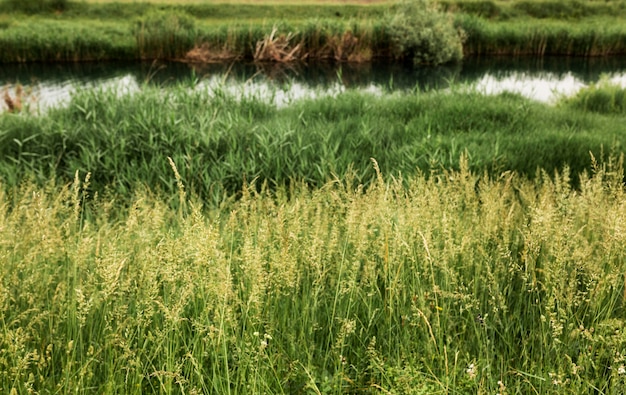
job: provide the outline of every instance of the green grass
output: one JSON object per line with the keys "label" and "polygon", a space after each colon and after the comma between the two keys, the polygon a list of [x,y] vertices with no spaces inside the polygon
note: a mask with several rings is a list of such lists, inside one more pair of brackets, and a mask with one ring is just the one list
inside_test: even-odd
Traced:
{"label": "green grass", "polygon": [[626,145],[623,129],[624,115],[606,116],[565,106],[555,108],[510,94],[490,97],[453,88],[452,93],[434,92],[376,96],[350,90],[337,96],[298,101],[284,108],[278,108],[260,97],[252,96],[241,100],[220,88],[191,91],[185,84],[165,89],[145,85],[137,94],[121,95],[109,91],[87,90],[76,94],[67,107],[53,109],[42,115],[6,114],[0,116],[0,175],[8,185],[18,185],[26,176],[41,181],[54,177],[61,182],[71,182],[76,171],[92,173],[91,186],[102,193],[108,185],[127,197],[138,182],[171,195],[175,192],[167,157],[173,158],[188,190],[209,201],[216,201],[239,190],[246,181],[268,182],[272,188],[301,180],[314,187],[324,185],[334,173],[340,177],[352,172],[357,183],[369,184],[374,176],[369,158],[376,158],[386,175],[413,174],[417,171],[428,172],[433,168],[453,168],[463,152],[470,156],[473,171],[494,173],[509,170],[532,177],[540,167],[550,172],[568,165],[576,174],[590,168],[590,152],[599,157],[603,150],[621,152]]}
{"label": "green grass", "polygon": [[[3,49],[0,62],[65,61],[104,59],[181,58],[192,46],[204,44],[214,51],[252,60],[256,44],[278,26],[278,35],[294,33],[293,46],[302,43],[302,54],[309,54],[309,58],[325,57],[329,51],[322,46],[313,46],[316,36],[332,34],[327,38],[335,47],[348,44],[342,40],[347,32],[358,41],[358,54],[337,60],[368,60],[374,57],[392,59],[395,54],[389,28],[390,4],[359,5],[355,4],[276,4],[268,2],[251,4],[187,3],[155,4],[138,2],[120,5],[111,3],[69,2],[61,13],[45,9],[37,11],[23,12],[9,1],[0,2],[0,40]],[[483,55],[496,54],[545,56],[549,55],[594,56],[620,55],[626,53],[625,41],[626,33],[626,1],[592,2],[517,1],[511,2],[468,1],[442,2],[442,9],[452,12],[457,26],[467,34],[464,50],[465,55]],[[188,18],[193,29],[185,29],[184,39],[168,40],[172,37],[169,25],[158,24],[159,14]],[[142,35],[137,27],[142,23],[154,26]],[[146,50],[145,40],[152,40],[151,49]]]}
{"label": "green grass", "polygon": [[457,25],[465,31],[468,37],[464,46],[465,55],[532,55],[538,57],[543,57],[547,55],[596,57],[601,56],[607,56],[626,53],[626,31],[622,18],[614,17],[589,18],[574,24],[568,21],[554,20],[547,21],[541,20],[522,20],[490,22],[474,16],[459,16],[456,21]]}
{"label": "green grass", "polygon": [[598,83],[581,90],[575,96],[562,100],[563,104],[577,110],[593,112],[604,114],[614,114],[621,115],[626,114],[626,89],[620,86],[614,85],[604,79]]}
{"label": "green grass", "polygon": [[[383,182],[384,173],[366,192],[354,188],[349,176],[312,189],[299,183],[271,192],[245,186],[238,200],[204,208],[181,188],[179,210],[170,209],[167,196],[156,196],[135,183],[129,205],[120,212],[110,194],[92,195],[90,180],[61,187],[50,181],[44,188],[26,182],[0,193],[0,391],[7,393],[172,393],[220,393],[243,394],[280,393],[463,393],[620,394],[626,383],[625,291],[626,217],[622,161],[611,159],[594,167],[593,176],[582,177],[579,190],[572,190],[567,169],[554,178],[544,174],[533,182],[509,172],[490,176],[471,173],[465,156],[460,161],[460,171],[446,171]],[[175,168],[162,176],[174,182]]]}

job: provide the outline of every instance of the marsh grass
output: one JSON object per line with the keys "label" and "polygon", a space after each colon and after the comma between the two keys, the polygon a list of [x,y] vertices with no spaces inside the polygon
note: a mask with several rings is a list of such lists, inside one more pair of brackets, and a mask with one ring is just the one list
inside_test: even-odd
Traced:
{"label": "marsh grass", "polygon": [[134,185],[141,183],[169,195],[175,195],[176,187],[171,181],[167,156],[173,159],[188,190],[208,201],[217,201],[240,190],[245,181],[259,180],[257,186],[266,181],[274,188],[303,180],[314,188],[324,185],[333,174],[340,177],[352,171],[356,183],[370,184],[374,175],[368,158],[375,157],[383,171],[398,176],[430,171],[433,167],[456,168],[458,157],[466,151],[471,159],[473,171],[495,173],[509,169],[532,178],[540,167],[550,172],[568,165],[576,174],[590,167],[589,151],[597,155],[613,147],[619,154],[625,145],[622,115],[609,117],[564,106],[552,107],[511,94],[492,97],[459,89],[448,92],[407,93],[381,96],[350,90],[333,96],[319,91],[316,98],[296,100],[286,107],[277,107],[269,96],[229,93],[226,87],[194,89],[182,85],[164,89],[146,86],[136,93],[121,95],[114,91],[86,90],[77,93],[66,107],[51,109],[40,115],[3,114],[0,118],[0,177],[10,186],[17,185],[27,176],[43,182],[51,177],[69,183],[77,170],[92,173],[92,188],[102,193],[110,186],[128,198]]}
{"label": "marsh grass", "polygon": [[[324,5],[298,4],[154,4],[144,3],[126,4],[122,7],[115,4],[68,3],[62,13],[40,12],[29,15],[13,10],[7,2],[0,2],[0,62],[63,61],[164,58],[181,59],[193,47],[206,49],[194,60],[239,59],[253,60],[257,43],[272,35],[272,29],[277,26],[276,37],[293,35],[296,45],[302,44],[301,58],[346,61],[365,61],[375,58],[402,58],[420,63],[436,64],[460,59],[462,55],[500,54],[545,56],[549,55],[606,56],[626,53],[624,20],[626,3],[613,1],[609,4],[572,2],[572,7],[556,2],[498,2],[463,1],[445,3],[443,8],[421,6],[399,10],[397,6],[381,5],[328,4]],[[534,8],[547,10],[546,16],[533,13]],[[453,27],[445,12],[453,13],[455,22]],[[394,9],[399,11],[393,18],[388,11]],[[573,12],[562,13],[563,8]]]}
{"label": "marsh grass", "polygon": [[356,392],[431,393],[435,392],[492,393],[505,389],[510,393],[573,394],[591,392],[618,394],[626,383],[624,302],[626,298],[626,212],[621,157],[600,160],[580,177],[580,189],[572,190],[569,169],[531,181],[510,171],[491,176],[472,173],[466,156],[461,158],[458,171],[440,170],[386,182],[380,172],[370,189],[354,188],[349,175],[313,189],[299,182],[272,192],[264,186],[244,185],[238,200],[225,200],[221,206],[203,206],[180,185],[181,209],[171,209],[168,200],[137,185],[128,208],[119,211],[110,195],[94,194],[85,175],[76,174],[72,185],[60,186],[51,181],[44,188],[26,182],[17,187],[0,189],[0,317],[0,385],[1,391],[87,393],[96,388],[102,393],[352,393]]}
{"label": "marsh grass", "polygon": [[605,114],[613,114],[622,115],[626,113],[626,88],[619,85],[613,84],[606,79],[581,90],[574,96],[563,100],[563,104],[579,110],[587,111]]}
{"label": "marsh grass", "polygon": [[620,19],[590,19],[574,24],[558,20],[540,21],[526,20],[499,22],[490,22],[478,17],[467,15],[458,15],[456,24],[467,33],[467,40],[464,46],[464,54],[469,55],[496,55],[500,54],[521,55],[530,55],[541,57],[548,55],[596,57],[601,56],[618,55],[626,53],[625,41],[626,31]]}

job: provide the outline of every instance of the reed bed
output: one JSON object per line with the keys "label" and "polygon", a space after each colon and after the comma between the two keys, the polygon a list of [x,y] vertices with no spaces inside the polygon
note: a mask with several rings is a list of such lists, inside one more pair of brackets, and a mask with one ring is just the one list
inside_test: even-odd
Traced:
{"label": "reed bed", "polygon": [[136,48],[127,26],[116,23],[96,22],[92,21],[79,23],[63,21],[47,20],[35,17],[21,20],[12,21],[11,25],[5,29],[0,30],[0,62],[64,61],[83,61],[113,59],[131,59],[135,57]]}
{"label": "reed bed", "polygon": [[569,169],[531,181],[508,171],[493,176],[471,173],[467,157],[461,157],[458,171],[438,171],[385,182],[381,173],[370,189],[354,188],[350,177],[334,180],[314,189],[299,183],[274,191],[245,184],[238,198],[204,208],[176,176],[182,168],[171,167],[168,178],[179,183],[177,210],[169,207],[168,199],[137,184],[129,205],[119,211],[111,195],[93,194],[89,176],[77,175],[69,187],[50,181],[43,188],[27,182],[0,194],[0,391],[7,393],[224,393],[463,393],[620,394],[626,384],[625,302],[626,298],[626,214],[622,158],[608,158],[580,176],[578,189],[572,190]]}
{"label": "reed bed", "polygon": [[[61,13],[37,12],[30,16],[15,10],[5,2],[0,4],[0,43],[3,49],[0,62],[104,60],[109,59],[183,59],[188,52],[195,48],[195,61],[234,59],[254,60],[257,46],[269,37],[276,27],[275,36],[293,37],[293,47],[300,45],[298,60],[325,59],[340,61],[367,61],[373,58],[416,58],[410,53],[398,53],[398,46],[411,53],[411,46],[399,44],[391,35],[396,32],[403,38],[413,35],[400,30],[409,22],[393,27],[393,8],[389,5],[317,5],[225,4],[161,5],[142,3],[120,6],[108,4],[68,3]],[[626,29],[623,20],[626,14],[626,3],[619,1],[593,3],[536,1],[520,2],[461,1],[443,3],[439,10],[453,13],[461,38],[466,38],[462,48],[465,55],[481,55],[498,54],[547,56],[552,55],[587,56],[625,55]],[[434,52],[444,54],[451,50],[446,45],[455,34],[448,34],[446,40],[436,41],[440,34],[414,47],[434,48]],[[431,16],[423,19],[429,21],[447,19]],[[412,16],[407,21],[420,19]],[[416,35],[429,37],[427,33]],[[421,32],[428,31],[428,25]]]}
{"label": "reed bed", "polygon": [[216,201],[239,190],[246,180],[267,181],[272,188],[301,180],[315,187],[323,186],[333,174],[341,176],[353,171],[356,183],[369,184],[374,175],[368,158],[375,157],[386,174],[413,174],[417,171],[429,172],[431,168],[456,168],[459,155],[465,152],[472,158],[472,170],[495,172],[510,170],[532,177],[539,167],[553,172],[567,164],[576,174],[590,167],[590,152],[597,156],[613,147],[620,150],[625,146],[622,115],[609,117],[562,106],[555,108],[510,94],[491,97],[458,89],[448,92],[411,93],[379,96],[358,91],[348,91],[334,96],[318,92],[319,98],[297,100],[284,108],[271,104],[271,97],[227,93],[225,87],[203,88],[190,81],[195,90],[183,85],[166,89],[147,86],[132,94],[119,94],[112,91],[88,90],[77,93],[66,107],[52,109],[41,115],[7,114],[0,116],[0,176],[7,185],[17,185],[26,177],[33,177],[41,183],[50,178],[65,182],[72,181],[75,171],[92,172],[91,186],[102,193],[108,186],[127,196],[137,181],[173,196],[176,186],[171,181],[167,156],[174,160],[188,189],[208,201]]}
{"label": "reed bed", "polygon": [[469,55],[530,55],[540,57],[549,55],[594,57],[599,56],[621,55],[626,53],[626,29],[620,19],[600,19],[591,21],[579,22],[573,25],[567,22],[557,21],[487,22],[483,19],[471,16],[462,16],[457,19],[457,25],[467,33],[467,39],[464,45],[464,54]]}

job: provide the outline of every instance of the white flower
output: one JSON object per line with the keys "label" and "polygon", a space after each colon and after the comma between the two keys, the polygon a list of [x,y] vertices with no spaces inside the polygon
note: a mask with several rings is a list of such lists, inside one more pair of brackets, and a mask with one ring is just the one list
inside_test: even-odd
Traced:
{"label": "white flower", "polygon": [[477,373],[476,368],[476,366],[472,363],[471,363],[468,365],[468,369],[467,367],[466,372],[471,379],[473,379],[475,378]]}

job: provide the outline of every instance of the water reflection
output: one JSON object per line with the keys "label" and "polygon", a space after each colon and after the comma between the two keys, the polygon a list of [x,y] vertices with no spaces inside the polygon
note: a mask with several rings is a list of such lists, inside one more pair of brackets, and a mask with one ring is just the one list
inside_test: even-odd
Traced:
{"label": "water reflection", "polygon": [[605,58],[593,59],[571,58],[499,58],[467,59],[461,64],[436,68],[416,67],[399,63],[338,64],[334,63],[294,64],[258,64],[248,63],[191,65],[179,63],[159,63],[125,62],[51,64],[40,63],[7,65],[0,66],[0,86],[11,95],[17,83],[24,86],[25,100],[34,108],[46,108],[66,102],[75,90],[93,87],[109,87],[130,92],[137,91],[143,84],[166,86],[176,83],[201,81],[198,87],[207,89],[219,86],[236,95],[254,95],[271,98],[279,106],[304,97],[316,97],[320,95],[333,95],[346,89],[360,89],[379,94],[386,92],[443,89],[460,83],[487,94],[511,91],[539,101],[550,102],[562,95],[571,95],[581,88],[605,76],[613,82],[626,86],[626,58]]}

